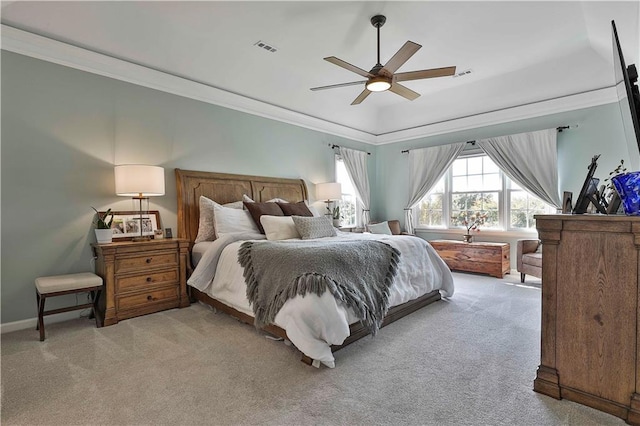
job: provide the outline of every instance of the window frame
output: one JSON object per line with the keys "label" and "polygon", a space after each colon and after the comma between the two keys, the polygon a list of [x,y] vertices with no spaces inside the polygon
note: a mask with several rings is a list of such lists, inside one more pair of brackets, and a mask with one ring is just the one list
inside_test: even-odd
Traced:
{"label": "window frame", "polygon": [[[510,235],[519,236],[537,234],[537,230],[526,228],[517,228],[511,226],[511,195],[513,191],[523,191],[530,196],[533,196],[523,189],[513,189],[511,185],[511,180],[498,166],[500,182],[500,190],[464,191],[469,193],[498,192],[498,228],[492,228],[481,227],[483,235],[497,235],[506,236]],[[459,233],[463,228],[451,225],[451,215],[454,191],[452,191],[453,183],[453,163],[447,170],[442,178],[444,182],[443,205],[442,211],[444,224],[441,226],[431,226],[418,223],[420,216],[420,202],[413,207],[414,229],[425,232],[450,233]],[[456,159],[466,159],[474,157],[488,157],[486,153],[470,152],[459,155]]]}

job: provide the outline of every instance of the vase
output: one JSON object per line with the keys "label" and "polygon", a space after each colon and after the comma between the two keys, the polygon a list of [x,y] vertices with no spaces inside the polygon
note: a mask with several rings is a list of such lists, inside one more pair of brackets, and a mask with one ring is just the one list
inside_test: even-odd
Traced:
{"label": "vase", "polygon": [[340,221],[341,223],[340,219],[333,219],[333,226],[337,228],[339,228],[341,224]]}
{"label": "vase", "polygon": [[621,174],[613,177],[611,179],[620,197],[625,215],[636,216],[640,215],[640,171]]}
{"label": "vase", "polygon": [[113,237],[113,233],[112,229],[95,229],[95,233],[97,241],[98,244],[111,243]]}
{"label": "vase", "polygon": [[473,236],[470,234],[464,234],[463,237],[463,241],[467,243],[471,243],[472,241]]}

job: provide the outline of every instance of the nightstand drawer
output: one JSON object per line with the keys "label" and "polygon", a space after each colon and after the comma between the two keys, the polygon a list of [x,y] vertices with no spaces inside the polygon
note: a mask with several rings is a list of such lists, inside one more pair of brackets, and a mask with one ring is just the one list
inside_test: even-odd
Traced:
{"label": "nightstand drawer", "polygon": [[173,284],[178,285],[179,272],[177,268],[157,272],[153,272],[142,275],[124,276],[116,277],[116,292],[119,293],[132,290],[140,289],[144,287]]}
{"label": "nightstand drawer", "polygon": [[117,301],[118,309],[128,309],[135,308],[147,305],[151,305],[163,302],[169,300],[176,300],[179,293],[179,288],[176,286],[157,290],[135,294],[135,295],[117,297]]}
{"label": "nightstand drawer", "polygon": [[115,272],[116,274],[129,271],[144,270],[166,266],[178,265],[178,253],[174,252],[169,252],[147,253],[146,255],[140,256],[122,257],[116,258],[115,265]]}

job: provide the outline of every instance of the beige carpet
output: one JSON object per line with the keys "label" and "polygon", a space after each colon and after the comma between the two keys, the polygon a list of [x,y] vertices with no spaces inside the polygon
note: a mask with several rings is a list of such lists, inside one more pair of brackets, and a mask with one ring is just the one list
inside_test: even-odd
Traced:
{"label": "beige carpet", "polygon": [[366,338],[336,353],[336,369],[314,368],[301,363],[296,349],[267,339],[250,326],[240,324],[224,314],[216,314],[201,304],[124,321],[114,326],[96,329],[90,320],[80,319],[46,326],[47,340],[41,344],[35,329],[3,334],[1,347],[2,425],[197,425],[202,424],[347,425],[568,425],[625,424],[620,419],[569,401],[558,401],[531,391],[539,357],[540,300],[539,279],[534,286],[520,286],[516,275],[500,280],[483,276],[455,273],[456,293],[452,299],[431,305],[381,330],[376,339]]}

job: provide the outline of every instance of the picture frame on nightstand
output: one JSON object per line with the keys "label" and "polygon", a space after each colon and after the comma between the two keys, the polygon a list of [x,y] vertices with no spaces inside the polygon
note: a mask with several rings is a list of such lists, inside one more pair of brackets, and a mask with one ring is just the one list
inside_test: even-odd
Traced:
{"label": "picture frame on nightstand", "polygon": [[[118,211],[113,213],[113,220],[111,226],[113,233],[113,240],[122,241],[129,241],[141,235],[140,230],[140,213],[135,211]],[[142,213],[142,236],[154,236],[156,230],[162,229],[159,211],[148,211]],[[104,215],[104,212],[99,213]]]}

